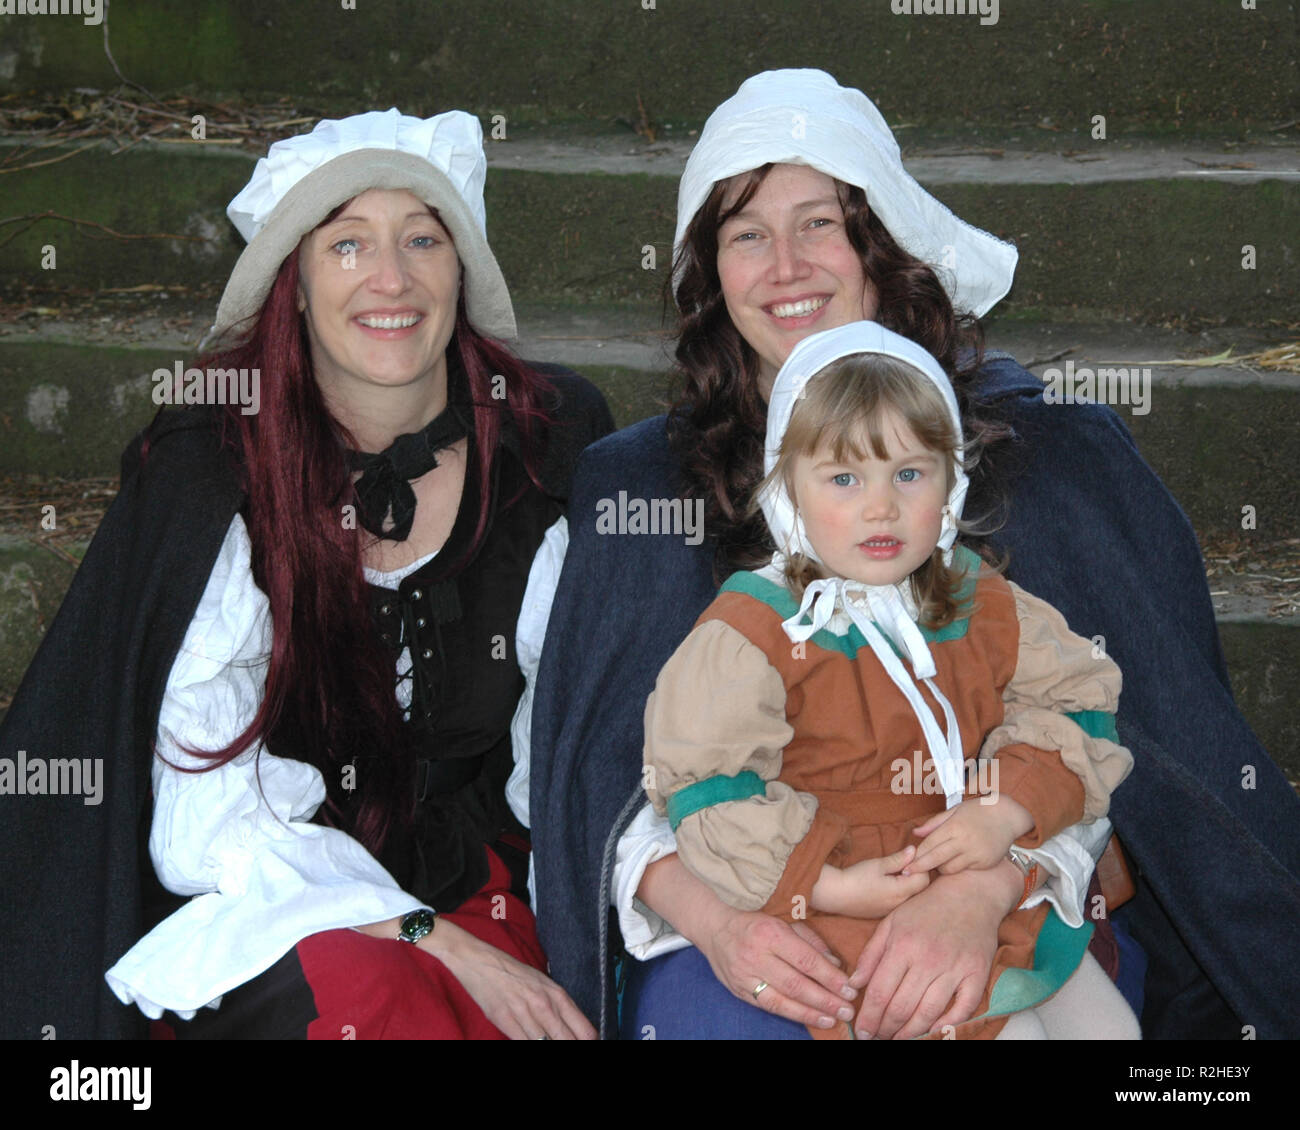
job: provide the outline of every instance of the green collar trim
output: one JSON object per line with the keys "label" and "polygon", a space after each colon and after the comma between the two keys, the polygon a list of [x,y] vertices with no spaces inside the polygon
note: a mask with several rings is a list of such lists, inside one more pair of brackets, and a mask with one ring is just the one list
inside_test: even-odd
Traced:
{"label": "green collar trim", "polygon": [[[977,555],[965,546],[957,546],[954,550],[953,566],[966,572],[956,598],[964,609],[953,622],[938,630],[917,625],[926,643],[940,643],[963,638],[968,630],[970,611],[981,561]],[[770,607],[784,620],[798,613],[799,604],[784,586],[756,572],[740,571],[732,575],[722,586],[720,592],[737,592],[751,597]],[[828,629],[821,629],[811,637],[812,642],[826,651],[838,651],[853,659],[860,649],[870,647],[857,625],[850,623],[847,633],[839,636]],[[886,639],[899,657],[905,658],[886,634]]]}

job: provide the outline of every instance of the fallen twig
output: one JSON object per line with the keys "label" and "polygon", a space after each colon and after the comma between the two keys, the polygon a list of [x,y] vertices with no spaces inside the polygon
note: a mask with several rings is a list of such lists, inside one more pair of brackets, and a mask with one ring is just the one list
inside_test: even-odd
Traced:
{"label": "fallen twig", "polygon": [[1024,363],[1024,368],[1029,369],[1036,365],[1058,360],[1073,352],[1077,351],[1081,347],[1077,345],[1072,347],[1067,348],[1049,356],[1033,358]]}
{"label": "fallen twig", "polygon": [[[6,218],[0,221],[0,226],[25,220],[38,221],[42,219],[57,219],[77,225],[99,229],[114,238],[126,240],[147,239],[171,239],[196,242],[209,242],[208,237],[167,233],[122,233],[97,222],[63,215],[48,209],[46,212]],[[0,246],[10,241],[15,236],[9,236]]]}
{"label": "fallen twig", "polygon": [[80,567],[81,561],[61,548],[41,538],[31,537],[27,539],[33,544],[44,548],[48,550],[56,556],[76,567]]}
{"label": "fallen twig", "polygon": [[1117,360],[1099,360],[1094,364],[1105,365],[1191,367],[1219,366],[1237,368],[1261,368],[1270,370],[1300,373],[1300,342],[1293,342],[1241,354],[1233,354],[1232,346],[1215,355],[1186,359]]}
{"label": "fallen twig", "polygon": [[100,144],[100,139],[97,138],[71,152],[55,157],[44,160],[10,168],[0,168],[0,174],[19,172],[50,165],[66,160]]}
{"label": "fallen twig", "polygon": [[113,55],[109,43],[109,14],[110,0],[104,0],[104,10],[102,18],[103,44],[105,53],[116,74],[123,83],[140,90],[152,100],[157,101],[156,97],[146,88],[140,84],[127,78],[122,72]]}
{"label": "fallen twig", "polygon": [[38,629],[43,633],[45,628],[45,621],[40,609],[39,601],[35,583],[29,579],[27,584],[34,612],[37,622]]}

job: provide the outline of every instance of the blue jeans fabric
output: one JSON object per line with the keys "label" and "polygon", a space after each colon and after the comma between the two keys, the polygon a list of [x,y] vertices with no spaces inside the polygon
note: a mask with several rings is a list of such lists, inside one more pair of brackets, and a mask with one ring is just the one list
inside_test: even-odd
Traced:
{"label": "blue jeans fabric", "polygon": [[693,946],[644,962],[630,961],[620,1028],[620,1039],[811,1040],[804,1025],[767,1013],[733,996],[716,978],[705,956]]}
{"label": "blue jeans fabric", "polygon": [[1148,963],[1145,952],[1132,936],[1126,907],[1122,907],[1111,915],[1110,920],[1119,951],[1119,966],[1115,982],[1116,986],[1136,1016],[1141,1017],[1143,1012],[1145,977]]}

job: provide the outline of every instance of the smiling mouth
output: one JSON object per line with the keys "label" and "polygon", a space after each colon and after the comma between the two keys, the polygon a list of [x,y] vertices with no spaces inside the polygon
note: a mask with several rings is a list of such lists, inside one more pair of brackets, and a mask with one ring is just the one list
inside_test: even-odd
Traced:
{"label": "smiling mouth", "polygon": [[898,539],[891,537],[874,537],[861,543],[864,546],[874,548],[890,548],[902,544]]}
{"label": "smiling mouth", "polygon": [[369,328],[388,330],[407,328],[416,324],[423,319],[423,314],[412,313],[403,315],[387,316],[357,316],[356,321]]}
{"label": "smiling mouth", "polygon": [[779,318],[794,318],[806,316],[819,310],[829,302],[829,297],[806,299],[791,303],[774,304],[768,308],[773,315]]}

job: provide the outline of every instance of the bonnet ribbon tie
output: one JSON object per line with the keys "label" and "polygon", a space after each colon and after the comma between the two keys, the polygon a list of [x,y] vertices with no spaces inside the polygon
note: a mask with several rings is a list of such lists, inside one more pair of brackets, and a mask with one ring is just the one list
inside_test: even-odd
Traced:
{"label": "bonnet ribbon tie", "polygon": [[[363,472],[355,487],[361,525],[377,537],[403,542],[410,534],[416,509],[416,499],[410,480],[420,477],[438,466],[437,452],[449,447],[468,434],[468,428],[460,407],[450,402],[444,410],[419,432],[399,435],[383,453],[371,454],[353,451],[348,454],[350,470]],[[391,526],[385,530],[385,523],[391,515]]]}
{"label": "bonnet ribbon tie", "polygon": [[[964,761],[959,726],[951,704],[933,680],[937,672],[931,653],[896,586],[864,586],[837,577],[812,581],[806,588],[798,612],[781,624],[791,642],[803,642],[825,627],[840,606],[862,633],[890,677],[909,702],[925,734],[932,762],[946,796],[946,807],[951,808],[964,798]],[[885,637],[909,658],[916,675],[923,679],[943,711],[947,731],[945,735],[912,678]],[[868,617],[849,597],[849,593],[864,595],[872,616]]]}

